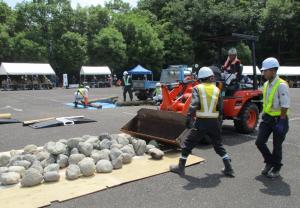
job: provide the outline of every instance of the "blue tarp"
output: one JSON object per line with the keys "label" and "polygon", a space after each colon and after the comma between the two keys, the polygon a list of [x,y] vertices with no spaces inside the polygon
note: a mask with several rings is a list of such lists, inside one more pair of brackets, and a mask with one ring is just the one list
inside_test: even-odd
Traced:
{"label": "blue tarp", "polygon": [[129,74],[136,75],[151,75],[152,73],[153,72],[144,68],[140,65],[137,65],[136,67],[128,71]]}

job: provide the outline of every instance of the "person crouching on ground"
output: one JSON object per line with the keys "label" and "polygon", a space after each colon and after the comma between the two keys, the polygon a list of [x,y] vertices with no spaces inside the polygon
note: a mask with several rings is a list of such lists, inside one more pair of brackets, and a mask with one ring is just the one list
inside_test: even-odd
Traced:
{"label": "person crouching on ground", "polygon": [[83,103],[85,108],[86,107],[88,106],[88,96],[89,86],[82,87],[84,86],[82,85],[80,85],[76,92],[74,94],[75,100],[74,105],[75,103],[75,108],[79,107],[78,106],[78,103]]}

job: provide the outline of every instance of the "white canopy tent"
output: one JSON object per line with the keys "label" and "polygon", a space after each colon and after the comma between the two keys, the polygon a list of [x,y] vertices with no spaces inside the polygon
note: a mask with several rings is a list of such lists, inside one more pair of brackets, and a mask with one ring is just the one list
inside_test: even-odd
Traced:
{"label": "white canopy tent", "polygon": [[280,66],[277,72],[277,74],[283,76],[283,75],[286,76],[300,76],[300,66]]}
{"label": "white canopy tent", "polygon": [[[245,75],[253,75],[253,66],[243,66],[243,70],[242,74]],[[257,75],[261,75],[261,73],[258,67],[256,67],[256,73]]]}
{"label": "white canopy tent", "polygon": [[98,66],[100,67],[96,66],[95,67],[89,66],[82,66],[80,71],[80,75],[111,75],[111,69],[110,71],[109,67],[105,66]]}
{"label": "white canopy tent", "polygon": [[1,65],[0,70],[0,75],[44,75],[55,75],[55,73],[50,64],[29,63],[4,63],[4,61]]}

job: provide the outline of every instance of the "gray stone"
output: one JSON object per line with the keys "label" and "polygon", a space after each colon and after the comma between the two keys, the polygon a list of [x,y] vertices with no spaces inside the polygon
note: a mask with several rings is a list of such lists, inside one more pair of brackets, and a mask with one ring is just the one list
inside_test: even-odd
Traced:
{"label": "gray stone", "polygon": [[36,145],[32,144],[28,145],[27,144],[24,148],[24,151],[25,153],[34,154],[38,151],[37,149],[38,147]]}
{"label": "gray stone", "polygon": [[19,183],[20,178],[20,174],[16,172],[5,172],[7,173],[2,173],[0,179],[1,184],[4,185],[11,185]]}
{"label": "gray stone", "polygon": [[65,139],[61,139],[57,142],[63,143],[63,144],[67,145],[68,141]]}
{"label": "gray stone", "polygon": [[121,154],[119,157],[111,161],[112,164],[114,169],[118,169],[122,168],[123,162],[123,157]]}
{"label": "gray stone", "polygon": [[0,167],[0,174],[3,173],[8,172],[8,167]]}
{"label": "gray stone", "polygon": [[80,142],[85,141],[80,137],[75,137],[77,138],[71,138],[67,140],[67,144],[70,149],[77,148],[78,148],[79,141]]}
{"label": "gray stone", "polygon": [[81,153],[88,157],[90,156],[93,149],[93,145],[90,143],[84,142],[80,142],[78,148],[78,149],[80,152]]}
{"label": "gray stone", "polygon": [[59,181],[60,177],[60,176],[59,172],[55,171],[52,171],[44,173],[44,181],[47,182],[55,182]]}
{"label": "gray stone", "polygon": [[93,150],[91,154],[91,158],[93,159],[95,164],[101,159],[101,154],[100,150]]}
{"label": "gray stone", "polygon": [[45,145],[47,146],[45,147],[48,152],[54,155],[57,155],[65,153],[67,150],[66,151],[67,146],[64,144],[60,142],[49,142]]}
{"label": "gray stone", "polygon": [[157,149],[159,146],[159,145],[157,141],[155,140],[151,140],[148,144],[148,145],[152,145],[156,147]]}
{"label": "gray stone", "polygon": [[99,160],[96,165],[96,169],[97,173],[108,173],[112,172],[113,168],[113,167],[110,161],[106,160]]}
{"label": "gray stone", "polygon": [[138,140],[134,142],[133,145],[136,155],[141,156],[145,153],[146,149],[146,142],[143,140]]}
{"label": "gray stone", "polygon": [[70,155],[75,154],[79,154],[79,150],[77,148],[73,148],[70,152]]}
{"label": "gray stone", "polygon": [[98,136],[98,137],[100,141],[105,140],[103,139],[112,140],[112,136],[110,134],[106,133],[103,133]]}
{"label": "gray stone", "polygon": [[69,180],[74,180],[80,177],[81,174],[79,166],[74,164],[72,164],[68,166],[65,173],[66,174],[66,178]]}
{"label": "gray stone", "polygon": [[112,161],[119,157],[121,154],[122,156],[122,151],[121,150],[117,148],[112,148],[114,149],[111,149],[110,153],[109,157],[110,155],[110,160]]}
{"label": "gray stone", "polygon": [[7,166],[10,161],[11,157],[9,155],[5,154],[1,154],[0,157],[0,167],[4,167]]}
{"label": "gray stone", "polygon": [[64,168],[68,166],[68,156],[64,155],[65,154],[60,154],[59,156],[58,154],[57,160],[57,164],[58,164],[60,168]]}
{"label": "gray stone", "polygon": [[51,154],[50,154],[49,158],[42,161],[41,162],[42,167],[45,168],[47,166],[56,162],[56,156],[55,156]]}
{"label": "gray stone", "polygon": [[98,137],[96,136],[89,136],[87,140],[85,142],[93,144],[99,142],[100,141]]}
{"label": "gray stone", "polygon": [[42,166],[40,161],[36,161],[31,165],[30,169],[31,168],[38,170],[42,175],[44,171],[44,170],[43,166]]}
{"label": "gray stone", "polygon": [[107,139],[103,139],[102,141],[101,139],[100,145],[100,149],[110,149],[111,144],[112,146],[112,141]]}
{"label": "gray stone", "polygon": [[8,168],[8,172],[14,172],[19,173],[22,177],[24,174],[26,169],[22,166],[11,166]]}
{"label": "gray stone", "polygon": [[146,153],[149,153],[149,150],[155,148],[155,146],[150,144],[149,146],[149,143],[146,147]]}
{"label": "gray stone", "polygon": [[50,153],[44,150],[39,152],[36,154],[36,156],[37,160],[42,161],[49,158],[50,157]]}
{"label": "gray stone", "polygon": [[156,148],[153,148],[149,150],[149,153],[153,159],[159,160],[163,158],[164,154],[164,152]]}
{"label": "gray stone", "polygon": [[128,137],[124,134],[120,134],[122,135],[119,135],[118,139],[117,137],[117,142],[120,144],[122,144],[122,146],[128,145],[129,143]]}
{"label": "gray stone", "polygon": [[27,169],[31,166],[31,162],[30,162],[26,160],[18,160],[14,162],[13,165],[14,166],[22,166],[26,169]]}
{"label": "gray stone", "polygon": [[78,163],[78,165],[83,176],[90,176],[94,175],[96,167],[94,163],[94,160],[91,158],[87,158],[89,157],[85,158]]}
{"label": "gray stone", "polygon": [[127,153],[123,153],[122,156],[122,163],[124,164],[128,164],[132,162],[132,156],[131,155]]}
{"label": "gray stone", "polygon": [[124,146],[122,144],[114,143],[116,144],[112,144],[110,147],[110,149],[116,148],[119,149],[120,149]]}
{"label": "gray stone", "polygon": [[127,145],[123,147],[120,149],[123,153],[127,153],[131,155],[133,158],[135,156],[135,152],[132,144],[128,144],[130,145]]}
{"label": "gray stone", "polygon": [[14,149],[10,151],[10,156],[13,157],[17,155],[20,155],[24,152],[21,150],[14,150]]}
{"label": "gray stone", "polygon": [[23,160],[29,161],[31,164],[36,160],[37,160],[36,156],[31,154],[26,154],[24,155],[23,156]]}
{"label": "gray stone", "polygon": [[33,168],[28,168],[30,169],[26,170],[21,181],[21,185],[24,187],[29,187],[34,186],[39,184],[43,181],[43,177],[41,173],[37,170]]}
{"label": "gray stone", "polygon": [[70,156],[68,160],[68,163],[71,164],[76,164],[77,165],[81,160],[85,158],[85,155],[81,154],[74,154],[70,155]]}
{"label": "gray stone", "polygon": [[57,164],[52,164],[48,165],[48,166],[44,168],[44,173],[49,172],[55,171],[58,172],[59,170],[59,165]]}

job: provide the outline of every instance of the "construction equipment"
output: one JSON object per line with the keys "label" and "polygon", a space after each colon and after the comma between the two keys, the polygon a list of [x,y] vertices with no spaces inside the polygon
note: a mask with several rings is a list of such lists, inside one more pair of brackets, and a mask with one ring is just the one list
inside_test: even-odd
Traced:
{"label": "construction equipment", "polygon": [[[159,111],[145,109],[141,109],[134,118],[121,128],[121,131],[125,132],[134,136],[138,136],[144,139],[153,139],[170,144],[177,145],[185,131],[185,124],[186,116],[192,97],[192,89],[195,85],[199,84],[197,80],[192,77],[188,79],[183,79],[183,70],[170,69],[162,71],[161,79],[163,100]],[[234,120],[234,125],[237,131],[243,133],[252,133],[257,126],[259,115],[262,109],[262,91],[257,88],[255,49],[255,40],[256,42],[258,37],[239,34],[231,34],[233,36],[214,39],[211,40],[216,41],[223,41],[221,42],[243,40],[250,41],[252,48],[252,56],[254,83],[251,88],[242,86],[240,86],[237,80],[235,89],[231,89],[229,93],[222,93],[223,95],[223,119]],[[218,81],[217,85],[222,91],[224,81]]]}

